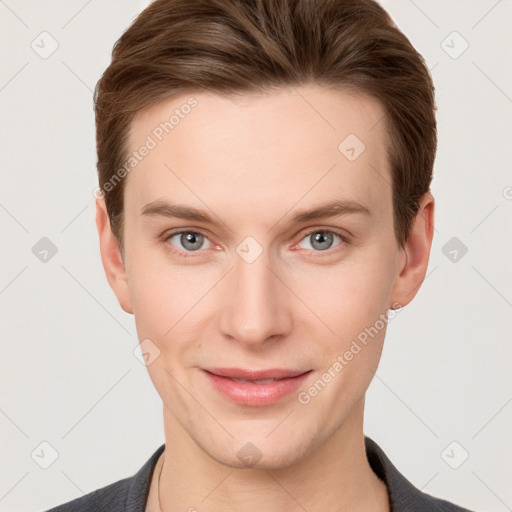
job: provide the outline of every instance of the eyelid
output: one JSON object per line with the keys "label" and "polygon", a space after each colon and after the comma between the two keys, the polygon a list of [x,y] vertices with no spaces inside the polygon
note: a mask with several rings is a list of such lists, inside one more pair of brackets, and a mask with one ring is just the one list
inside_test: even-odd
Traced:
{"label": "eyelid", "polygon": [[[331,233],[339,237],[341,241],[337,246],[321,251],[317,251],[309,249],[303,249],[310,253],[313,253],[319,256],[331,254],[350,243],[350,239],[349,235],[335,228],[318,226],[308,228],[302,232],[298,241],[292,248],[296,251],[295,247],[306,238],[314,233]],[[160,237],[164,242],[168,242],[168,240],[174,236],[185,233],[193,233],[202,235],[205,238],[215,247],[216,246],[202,230],[197,228],[180,228],[175,230],[167,231]],[[174,246],[173,247],[172,251],[184,257],[194,257],[194,253],[200,253],[204,250],[188,251],[181,250]]]}
{"label": "eyelid", "polygon": [[[164,234],[160,237],[163,242],[168,242],[170,238],[180,234],[189,233],[200,234],[206,239],[215,247],[215,244],[211,241],[209,236],[202,232],[202,230],[195,228],[192,229],[188,228],[180,228],[178,229],[164,232]],[[202,250],[192,251],[188,251],[182,250],[170,244],[172,248],[171,251],[180,256],[189,257],[194,257],[194,253],[198,253],[205,252]]]}
{"label": "eyelid", "polygon": [[309,249],[304,249],[309,253],[313,253],[315,256],[330,255],[342,249],[350,243],[350,239],[349,235],[342,231],[331,227],[315,226],[311,228],[307,228],[307,230],[301,234],[299,241],[295,244],[294,248],[307,237],[315,233],[330,233],[335,235],[340,238],[341,242],[339,244],[332,248],[327,249],[323,251],[317,251]]}

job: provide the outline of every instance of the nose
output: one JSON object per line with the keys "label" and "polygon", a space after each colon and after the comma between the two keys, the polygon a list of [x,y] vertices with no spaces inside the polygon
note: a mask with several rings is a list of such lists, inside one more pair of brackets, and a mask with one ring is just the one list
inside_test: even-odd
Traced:
{"label": "nose", "polygon": [[223,294],[223,304],[221,308],[220,325],[221,332],[226,336],[231,338],[248,347],[256,348],[268,341],[277,339],[287,335],[291,331],[292,323],[291,305],[293,295],[283,282],[287,281],[273,268],[267,250],[263,252],[256,260],[249,263],[237,255],[234,257],[233,268],[225,280]]}

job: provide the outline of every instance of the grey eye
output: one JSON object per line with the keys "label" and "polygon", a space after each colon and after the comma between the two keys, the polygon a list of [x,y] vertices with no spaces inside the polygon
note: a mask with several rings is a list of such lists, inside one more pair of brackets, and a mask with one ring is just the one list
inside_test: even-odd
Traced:
{"label": "grey eye", "polygon": [[169,237],[169,242],[170,240],[172,244],[172,240],[177,237],[181,246],[182,247],[178,246],[178,248],[182,248],[188,251],[196,251],[202,248],[204,243],[207,238],[200,233],[189,231],[191,232],[187,232],[183,232],[177,233]]}
{"label": "grey eye", "polygon": [[[341,240],[341,237],[335,233],[330,231],[326,231],[318,230],[319,231],[314,231],[305,236],[303,240],[308,240],[312,249],[318,251],[324,251],[329,249],[333,246],[333,242],[336,237]],[[304,248],[309,249],[309,246]]]}

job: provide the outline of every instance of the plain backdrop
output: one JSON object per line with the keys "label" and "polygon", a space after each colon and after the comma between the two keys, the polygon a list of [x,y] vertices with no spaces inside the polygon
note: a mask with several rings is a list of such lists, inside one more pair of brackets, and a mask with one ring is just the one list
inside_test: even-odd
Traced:
{"label": "plain backdrop", "polygon": [[[140,0],[1,0],[0,5],[0,140],[1,148],[0,221],[1,225],[0,276],[0,437],[0,512],[40,511],[134,474],[164,440],[161,401],[136,353],[138,343],[133,318],[122,311],[103,274],[94,219],[93,189],[97,184],[92,88],[109,62],[112,45],[147,2]],[[436,200],[436,229],[427,277],[415,299],[389,323],[382,361],[367,395],[365,433],[378,442],[401,472],[419,489],[476,510],[502,512],[512,509],[512,379],[510,375],[512,318],[512,172],[512,101],[511,36],[512,4],[511,0],[385,0],[383,4],[423,56],[431,70],[437,92],[439,144],[432,190]],[[36,456],[44,450],[46,462]]]}

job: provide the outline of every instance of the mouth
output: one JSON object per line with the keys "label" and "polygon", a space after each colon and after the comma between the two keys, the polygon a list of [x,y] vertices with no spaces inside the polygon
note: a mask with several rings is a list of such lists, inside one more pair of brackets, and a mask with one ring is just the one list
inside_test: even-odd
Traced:
{"label": "mouth", "polygon": [[281,380],[287,378],[291,378],[299,376],[311,370],[300,370],[275,368],[262,370],[249,370],[238,368],[206,368],[203,370],[215,375],[241,381],[254,382],[261,382],[269,380]]}
{"label": "mouth", "polygon": [[246,370],[238,368],[209,368],[202,371],[214,388],[222,395],[238,405],[254,406],[259,407],[274,404],[297,389],[314,370],[271,369],[263,370]]}

